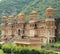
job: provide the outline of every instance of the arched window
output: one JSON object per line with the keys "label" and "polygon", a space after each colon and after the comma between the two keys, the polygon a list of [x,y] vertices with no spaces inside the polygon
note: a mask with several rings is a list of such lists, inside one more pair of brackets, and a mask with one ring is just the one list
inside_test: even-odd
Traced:
{"label": "arched window", "polygon": [[13,23],[11,26],[11,29],[15,29],[13,28],[15,27]]}
{"label": "arched window", "polygon": [[18,35],[20,35],[20,29],[18,29]]}
{"label": "arched window", "polygon": [[37,25],[35,23],[35,28],[37,28]]}

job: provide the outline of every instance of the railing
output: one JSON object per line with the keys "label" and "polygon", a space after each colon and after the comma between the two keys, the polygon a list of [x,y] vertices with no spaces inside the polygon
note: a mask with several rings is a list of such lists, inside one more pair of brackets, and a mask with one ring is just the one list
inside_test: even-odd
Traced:
{"label": "railing", "polygon": [[19,42],[41,42],[40,38],[29,38],[25,39],[17,39],[14,41]]}

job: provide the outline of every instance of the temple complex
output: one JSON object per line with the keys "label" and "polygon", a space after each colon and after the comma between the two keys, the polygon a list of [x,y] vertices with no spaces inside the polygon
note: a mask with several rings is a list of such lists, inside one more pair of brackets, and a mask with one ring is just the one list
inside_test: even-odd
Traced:
{"label": "temple complex", "polygon": [[48,7],[45,12],[45,14],[46,18],[44,19],[37,19],[39,14],[38,13],[38,12],[33,10],[30,14],[29,17],[30,15],[30,20],[28,21],[27,22],[25,13],[21,13],[16,16],[17,17],[11,16],[8,17],[4,16],[2,17],[2,21],[1,25],[3,26],[1,30],[2,32],[1,36],[2,34],[2,38],[1,38],[3,42],[4,40],[4,43],[13,43],[18,45],[25,46],[36,47],[34,46],[40,47],[41,44],[47,44],[55,42],[55,31],[56,27],[55,24],[55,20],[54,16],[55,12],[53,8],[52,7]]}

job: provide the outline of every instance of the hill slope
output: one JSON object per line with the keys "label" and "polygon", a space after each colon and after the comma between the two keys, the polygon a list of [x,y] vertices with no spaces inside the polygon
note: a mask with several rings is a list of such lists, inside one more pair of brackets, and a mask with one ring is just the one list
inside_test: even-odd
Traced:
{"label": "hill slope", "polygon": [[36,10],[39,14],[40,15],[39,18],[45,18],[45,11],[47,7],[52,6],[54,8],[55,8],[56,13],[55,17],[59,18],[60,16],[60,7],[59,3],[60,5],[60,0],[3,0],[1,1],[0,2],[0,18],[4,15],[9,16],[10,15],[14,15],[14,16],[18,14],[20,12],[24,12],[28,15],[32,10]]}
{"label": "hill slope", "polygon": [[35,0],[31,1],[33,0],[4,0],[0,1],[0,17],[2,17],[4,15],[8,16],[11,15],[16,15],[21,11],[28,5],[30,4],[28,3],[31,3]]}
{"label": "hill slope", "polygon": [[35,3],[30,4],[28,8],[27,7],[22,11],[25,12],[27,14],[31,12],[31,10],[35,10],[39,13],[40,17],[41,18],[45,18],[45,12],[46,8],[48,8],[50,6],[54,8],[55,12],[55,18],[59,18],[60,16],[60,0],[38,0],[34,1]]}

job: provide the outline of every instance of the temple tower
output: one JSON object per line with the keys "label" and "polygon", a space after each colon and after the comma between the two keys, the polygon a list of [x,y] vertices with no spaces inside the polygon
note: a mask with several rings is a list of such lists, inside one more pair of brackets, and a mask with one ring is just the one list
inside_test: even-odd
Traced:
{"label": "temple tower", "polygon": [[24,33],[25,23],[26,15],[23,13],[19,13],[21,14],[18,14],[16,18],[17,22],[16,28],[17,34],[17,36],[22,37],[20,38],[24,38]]}
{"label": "temple tower", "polygon": [[8,19],[8,23],[12,24],[14,20],[14,16],[9,16]]}
{"label": "temple tower", "polygon": [[[28,23],[26,27],[26,33],[28,37],[35,37],[37,35],[37,32],[36,32],[36,21],[38,21],[36,20],[37,19],[38,13],[36,11],[33,11],[30,13],[30,21]],[[28,27],[28,28],[27,27]],[[29,32],[28,31],[29,31]],[[28,32],[28,33],[27,33]]]}
{"label": "temple tower", "polygon": [[54,9],[52,7],[48,7],[46,10],[46,21],[45,19],[46,23],[46,33],[48,44],[50,42],[54,42],[55,40],[55,21],[54,16],[55,12],[54,14]]}
{"label": "temple tower", "polygon": [[8,17],[4,16],[2,18],[2,26],[1,24],[2,27],[1,32],[2,30],[2,35],[1,33],[2,37],[2,41],[6,41],[7,39],[7,18]]}
{"label": "temple tower", "polygon": [[8,19],[8,33],[9,31],[8,35],[14,37],[16,32],[15,30],[15,26],[14,21],[14,19],[15,21],[14,16],[9,16]]}

